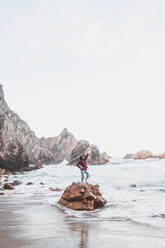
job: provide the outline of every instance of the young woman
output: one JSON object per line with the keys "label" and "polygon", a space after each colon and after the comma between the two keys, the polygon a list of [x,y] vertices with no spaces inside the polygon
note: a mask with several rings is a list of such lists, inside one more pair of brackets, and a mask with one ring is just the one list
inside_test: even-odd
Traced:
{"label": "young woman", "polygon": [[87,152],[87,155],[80,156],[79,161],[77,164],[78,168],[79,167],[81,171],[81,182],[84,183],[84,178],[86,173],[85,183],[86,185],[87,181],[88,177],[89,179],[89,174],[87,170],[88,168],[87,163],[87,159],[89,155]]}

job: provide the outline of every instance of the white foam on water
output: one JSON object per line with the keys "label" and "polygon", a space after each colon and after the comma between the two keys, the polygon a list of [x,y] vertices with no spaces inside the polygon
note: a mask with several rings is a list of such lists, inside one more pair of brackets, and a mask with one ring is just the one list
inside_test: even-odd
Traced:
{"label": "white foam on water", "polygon": [[[164,208],[165,202],[165,160],[152,160],[141,160],[137,161],[131,160],[122,160],[104,165],[89,166],[89,172],[90,174],[89,183],[95,184],[99,184],[101,191],[108,202],[106,207],[100,210],[88,212],[83,212],[70,210],[63,207],[58,204],[58,201],[63,191],[59,192],[53,192],[49,190],[49,187],[57,187],[63,190],[73,182],[77,182],[80,181],[80,170],[76,167],[70,166],[66,166],[67,162],[66,161],[59,165],[45,166],[42,169],[24,173],[17,176],[17,178],[11,177],[14,180],[21,180],[25,183],[15,187],[16,191],[17,197],[21,197],[23,193],[26,197],[39,197],[43,199],[43,203],[48,204],[56,208],[63,210],[68,216],[72,216],[75,218],[90,220],[105,220],[109,221],[114,220],[118,221],[133,220],[140,223],[150,224],[154,226],[165,230],[164,216],[165,212]],[[35,184],[27,186],[26,183],[30,181]],[[41,181],[46,185],[40,185]]]}

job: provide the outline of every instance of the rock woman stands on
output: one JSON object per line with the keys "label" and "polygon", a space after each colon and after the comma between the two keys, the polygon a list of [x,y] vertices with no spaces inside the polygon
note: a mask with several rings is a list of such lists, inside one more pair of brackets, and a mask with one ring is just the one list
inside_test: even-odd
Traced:
{"label": "rock woman stands on", "polygon": [[88,153],[85,155],[80,156],[79,161],[77,164],[78,168],[80,168],[81,172],[81,181],[83,184],[85,175],[86,173],[85,185],[87,182],[88,177],[89,179],[89,174],[87,170],[88,168],[87,163],[87,159],[89,155],[89,153]]}

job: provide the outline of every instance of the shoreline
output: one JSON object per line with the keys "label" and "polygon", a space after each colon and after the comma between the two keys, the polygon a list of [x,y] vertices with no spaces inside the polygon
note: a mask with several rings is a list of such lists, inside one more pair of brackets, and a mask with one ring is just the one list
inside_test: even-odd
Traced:
{"label": "shoreline", "polygon": [[139,226],[132,223],[123,221],[83,220],[66,215],[65,211],[53,205],[46,204],[48,197],[44,196],[45,204],[43,204],[43,196],[29,197],[25,196],[21,197],[17,197],[15,194],[11,196],[5,196],[0,199],[1,210],[0,215],[1,222],[0,229],[0,241],[1,247],[6,248],[12,247],[15,248],[27,248],[25,247],[35,248],[39,247],[42,248],[47,247],[51,248],[56,247],[63,248],[67,247],[84,248],[102,247],[121,248],[145,248],[149,247],[156,248],[164,248],[165,240],[162,232],[162,236],[152,237],[151,228],[144,226]]}
{"label": "shoreline", "polygon": [[[67,247],[80,248],[106,247],[109,248],[164,248],[165,241],[164,232],[164,211],[163,207],[164,197],[164,163],[156,163],[151,161],[149,165],[147,161],[143,162],[127,163],[116,166],[116,164],[108,165],[103,166],[103,170],[100,173],[100,166],[90,166],[90,183],[96,184],[98,182],[101,187],[101,191],[108,203],[103,209],[88,212],[86,211],[74,211],[58,205],[58,201],[64,189],[72,182],[80,180],[80,174],[77,168],[60,166],[45,167],[40,170],[28,172],[23,174],[18,174],[16,180],[21,180],[23,183],[15,187],[15,190],[2,191],[5,195],[0,196],[0,217],[1,221],[0,230],[0,247],[5,248],[13,247],[14,248],[43,248],[47,247],[52,248],[56,247],[63,248]],[[57,187],[62,189],[62,191],[51,191],[50,187]],[[16,176],[10,175],[9,182],[15,180]],[[136,183],[136,187],[132,187],[132,183]],[[29,181],[33,182],[28,186],[26,186]],[[151,172],[148,176],[148,180],[145,175]],[[133,180],[136,176],[136,181]]]}

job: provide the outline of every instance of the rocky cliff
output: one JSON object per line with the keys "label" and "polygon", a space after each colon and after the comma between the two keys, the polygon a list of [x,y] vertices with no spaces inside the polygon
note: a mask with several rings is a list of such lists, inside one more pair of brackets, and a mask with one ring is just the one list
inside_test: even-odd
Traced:
{"label": "rocky cliff", "polygon": [[[4,154],[11,154],[11,146],[12,146],[16,148],[16,144],[23,147],[22,148],[23,151],[26,155],[26,160],[28,160],[32,163],[36,163],[39,159],[43,162],[48,163],[56,159],[53,153],[45,146],[41,140],[36,137],[35,133],[31,130],[26,122],[20,119],[18,115],[11,110],[8,106],[5,100],[2,85],[0,85],[0,140],[1,158],[3,157],[4,151],[4,150],[9,142],[10,146],[8,146],[8,153],[6,149]],[[13,155],[11,163],[15,160],[14,157],[14,153]],[[0,159],[0,163],[3,164],[3,159]],[[17,163],[17,161],[14,162]]]}
{"label": "rocky cliff", "polygon": [[78,143],[74,136],[65,128],[59,135],[55,137],[43,138],[38,138],[25,121],[24,121],[15,113],[9,108],[5,100],[3,89],[1,84],[0,87],[0,167],[5,169],[16,170],[20,169],[26,166],[30,163],[31,164],[43,163],[44,164],[54,164],[59,163],[65,159],[69,162],[72,151]]}
{"label": "rocky cliff", "polygon": [[58,136],[54,137],[45,138],[41,138],[41,142],[44,144],[42,145],[48,147],[49,151],[55,156],[55,162],[58,163],[62,162],[64,160],[70,161],[70,156],[73,149],[77,144],[77,140],[75,138],[72,133],[70,133],[65,127],[62,132]]}

